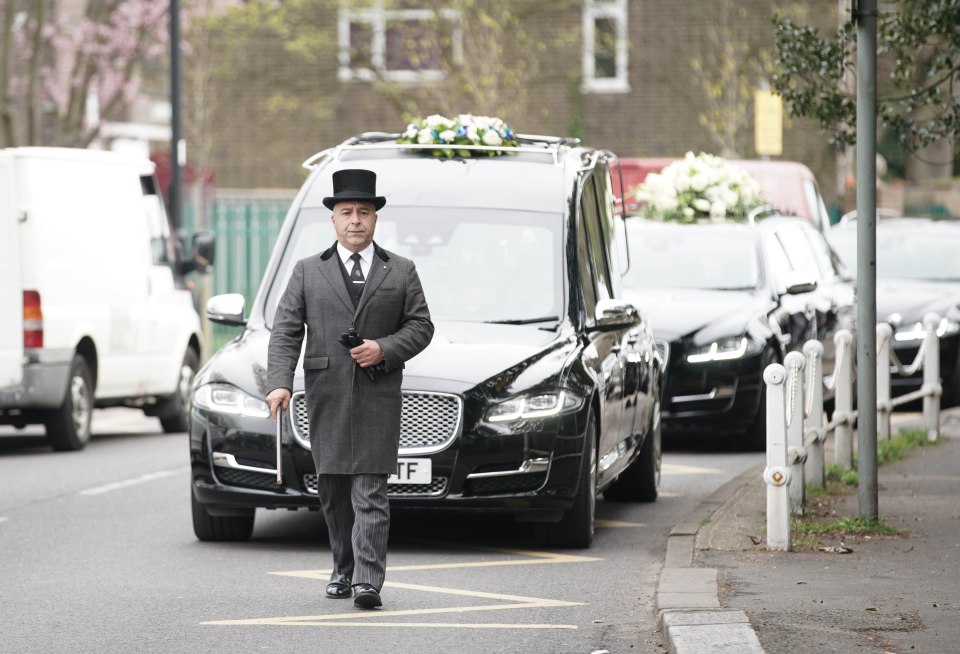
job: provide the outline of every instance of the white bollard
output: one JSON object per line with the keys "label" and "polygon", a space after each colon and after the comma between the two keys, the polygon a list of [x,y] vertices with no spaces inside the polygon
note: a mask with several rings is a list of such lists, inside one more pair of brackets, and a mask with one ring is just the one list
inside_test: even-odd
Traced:
{"label": "white bollard", "polygon": [[787,353],[784,361],[788,375],[786,404],[787,430],[786,440],[787,446],[787,460],[790,470],[790,480],[788,486],[791,510],[795,515],[802,515],[803,511],[805,495],[804,463],[807,456],[803,445],[804,429],[804,396],[803,373],[805,362],[803,354],[796,352]]}
{"label": "white bollard", "polygon": [[876,337],[878,349],[876,364],[876,370],[877,380],[876,384],[877,404],[877,440],[889,440],[891,435],[891,415],[892,411],[891,394],[891,380],[890,367],[891,363],[890,352],[893,329],[888,323],[879,323],[876,328]]}
{"label": "white bollard", "polygon": [[789,499],[787,489],[790,473],[787,467],[786,444],[786,427],[784,385],[786,377],[786,369],[782,365],[775,363],[767,366],[762,377],[766,385],[766,430],[767,442],[766,465],[763,475],[764,480],[767,484],[767,548],[771,550],[790,551],[791,545]]}
{"label": "white bollard", "polygon": [[823,345],[819,341],[811,340],[804,343],[803,350],[806,360],[808,387],[806,391],[811,396],[810,409],[804,424],[804,438],[805,442],[814,437],[813,441],[807,449],[807,457],[804,467],[804,474],[807,483],[816,488],[823,488],[825,484],[824,445],[826,434],[824,427],[822,359]]}
{"label": "white bollard", "polygon": [[928,441],[937,442],[939,435],[939,429],[942,388],[940,381],[940,361],[939,342],[937,331],[940,321],[940,317],[933,313],[929,313],[924,316],[923,323],[926,334],[925,359],[923,363],[923,384],[922,389],[927,393],[923,399],[923,420],[928,432]]}
{"label": "white bollard", "polygon": [[[839,330],[834,336],[836,360],[842,359],[842,365],[834,371],[835,381],[835,402],[834,419],[843,418],[837,425],[835,429],[835,460],[845,471],[853,468],[853,453],[852,436],[854,419],[853,408],[853,375],[852,366],[854,355],[852,348],[853,338],[851,333],[847,330]],[[843,355],[839,354],[843,347]]]}

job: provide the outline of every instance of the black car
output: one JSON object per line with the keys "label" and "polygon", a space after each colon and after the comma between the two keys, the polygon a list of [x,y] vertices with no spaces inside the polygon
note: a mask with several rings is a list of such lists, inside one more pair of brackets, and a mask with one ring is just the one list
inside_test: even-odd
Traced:
{"label": "black car", "polygon": [[240,296],[212,297],[206,310],[213,321],[245,325],[244,333],[221,349],[197,375],[191,436],[193,518],[196,535],[204,541],[249,538],[256,508],[318,507],[315,467],[311,457],[302,372],[295,378],[292,408],[282,426],[282,462],[287,484],[276,486],[274,426],[265,404],[267,345],[275,309],[296,261],[328,247],[336,239],[322,198],[331,194],[330,178],[335,169],[358,167],[374,170],[389,205],[379,213],[375,242],[415,261],[437,331],[429,348],[405,364],[399,468],[388,485],[392,506],[508,512],[521,520],[543,522],[544,540],[553,545],[588,546],[592,539],[596,493],[605,492],[608,498],[651,501],[658,495],[660,468],[660,377],[663,365],[649,327],[634,306],[621,299],[623,220],[616,218],[606,155],[567,139],[521,136],[518,150],[502,156],[440,159],[395,142],[395,136],[375,134],[356,137],[311,159],[312,171],[287,216],[260,289],[245,322]]}
{"label": "black car", "polygon": [[854,317],[853,288],[836,254],[809,221],[788,217],[771,217],[758,222],[686,225],[632,218],[628,221],[632,266],[624,280],[626,297],[644,310],[668,362],[664,377],[662,420],[664,434],[708,434],[745,439],[747,445],[760,448],[765,444],[765,412],[763,370],[771,362],[781,362],[788,351],[799,350],[809,338],[824,342],[824,371],[832,372],[834,353],[833,334],[840,328],[852,329]]}
{"label": "black car", "polygon": [[[917,218],[882,218],[876,224],[877,283],[876,288],[877,320],[889,322],[894,328],[893,349],[899,360],[906,366],[914,361],[924,336],[922,321],[926,313],[936,313],[941,319],[939,324],[941,381],[943,387],[942,406],[960,406],[960,255],[960,221]],[[856,221],[849,221],[835,227],[830,232],[829,239],[849,270],[855,272],[857,268]],[[891,372],[891,395],[896,396],[921,389],[923,375],[922,369],[910,377],[899,376],[894,366]]]}

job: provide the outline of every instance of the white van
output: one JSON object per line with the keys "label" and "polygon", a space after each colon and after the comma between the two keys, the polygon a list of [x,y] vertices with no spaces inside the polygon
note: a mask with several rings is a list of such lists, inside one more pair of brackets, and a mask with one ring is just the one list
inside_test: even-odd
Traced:
{"label": "white van", "polygon": [[186,431],[189,417],[189,392],[200,358],[202,339],[200,321],[189,292],[176,282],[190,269],[204,269],[213,259],[213,235],[201,234],[194,237],[192,261],[180,261],[156,182],[152,161],[108,152],[76,149],[27,147],[0,150],[0,424],[45,424],[48,442],[56,450],[77,450],[88,442],[93,407],[134,406],[160,418],[165,431]]}

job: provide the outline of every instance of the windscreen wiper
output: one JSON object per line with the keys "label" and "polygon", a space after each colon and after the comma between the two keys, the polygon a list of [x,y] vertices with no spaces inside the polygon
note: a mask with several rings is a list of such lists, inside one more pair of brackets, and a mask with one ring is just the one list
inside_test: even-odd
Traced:
{"label": "windscreen wiper", "polygon": [[555,322],[561,319],[557,316],[545,316],[547,317],[542,317],[523,319],[488,320],[482,322],[490,324],[502,324],[515,325],[532,324],[546,322]]}

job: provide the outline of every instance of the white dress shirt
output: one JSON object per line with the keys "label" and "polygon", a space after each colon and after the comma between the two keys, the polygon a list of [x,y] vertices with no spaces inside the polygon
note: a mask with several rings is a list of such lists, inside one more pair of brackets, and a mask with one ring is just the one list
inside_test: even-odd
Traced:
{"label": "white dress shirt", "polygon": [[[372,242],[366,248],[359,252],[360,256],[360,266],[365,281],[368,277],[371,269],[374,253],[374,247]],[[338,241],[337,246],[338,253],[346,269],[348,274],[353,270],[353,261],[351,257],[354,253],[347,249]]]}

